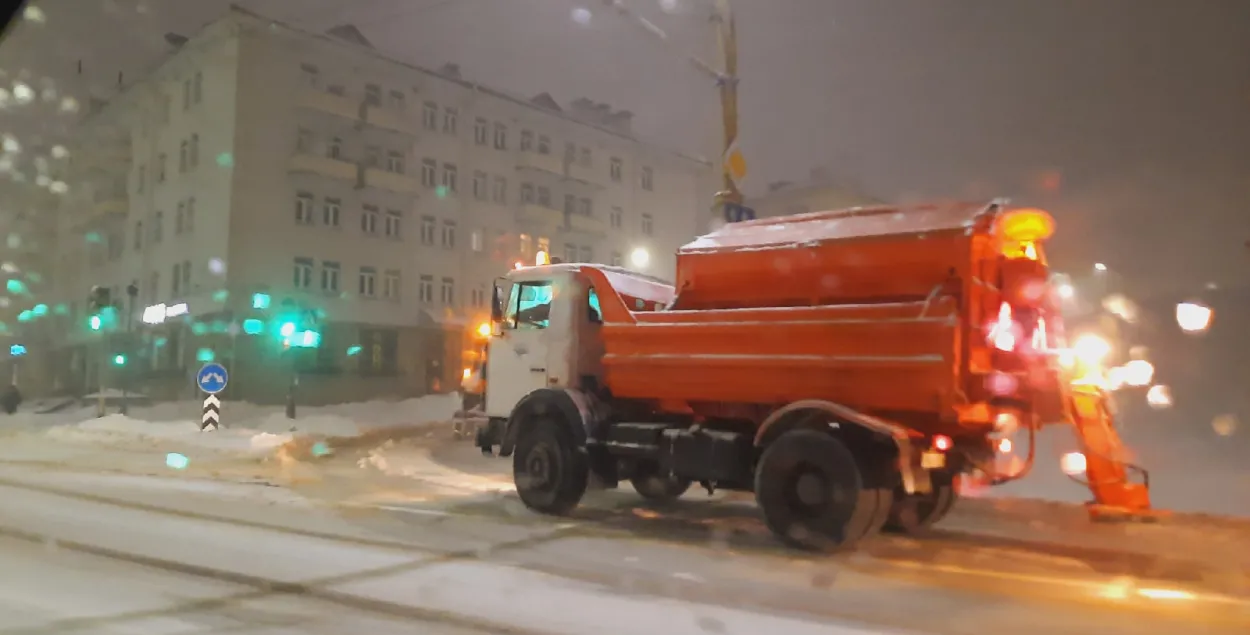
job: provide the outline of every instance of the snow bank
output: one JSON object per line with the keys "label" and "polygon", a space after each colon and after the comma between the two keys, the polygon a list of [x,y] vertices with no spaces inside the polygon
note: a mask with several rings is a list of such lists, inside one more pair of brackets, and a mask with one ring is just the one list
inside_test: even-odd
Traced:
{"label": "snow bank", "polygon": [[246,454],[266,454],[300,436],[354,437],[377,429],[419,425],[450,420],[461,405],[460,395],[434,395],[397,402],[374,401],[314,408],[300,408],[296,419],[287,419],[282,408],[262,407],[244,403],[222,403],[222,429],[206,432],[199,431],[201,402],[175,402],[131,409],[131,416],[115,414],[96,419],[91,408],[52,415],[30,415],[24,419],[27,424],[42,428],[45,435],[54,440],[79,443],[129,443],[140,440],[156,443],[171,443],[197,449]]}

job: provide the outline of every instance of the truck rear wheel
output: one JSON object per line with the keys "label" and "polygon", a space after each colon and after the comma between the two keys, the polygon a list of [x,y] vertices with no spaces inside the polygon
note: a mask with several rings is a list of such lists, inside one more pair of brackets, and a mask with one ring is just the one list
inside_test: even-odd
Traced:
{"label": "truck rear wheel", "polygon": [[866,487],[854,456],[842,441],[827,433],[814,430],[801,429],[784,433],[766,448],[756,470],[755,493],[768,527],[782,541],[799,548],[828,551],[852,547],[873,529],[874,521],[879,519],[880,488]]}
{"label": "truck rear wheel", "polygon": [[514,480],[519,497],[527,507],[544,514],[564,515],[576,508],[587,489],[589,474],[588,456],[578,445],[568,429],[549,419],[541,419],[521,430],[513,457]]}
{"label": "truck rear wheel", "polygon": [[890,532],[912,534],[926,531],[946,516],[953,507],[956,500],[953,475],[946,472],[931,472],[932,490],[925,494],[900,494],[892,507],[884,529]]}

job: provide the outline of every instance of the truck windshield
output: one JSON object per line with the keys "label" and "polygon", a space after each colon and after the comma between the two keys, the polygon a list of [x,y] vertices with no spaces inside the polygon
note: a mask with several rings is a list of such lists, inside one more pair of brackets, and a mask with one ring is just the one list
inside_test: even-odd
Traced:
{"label": "truck windshield", "polygon": [[513,324],[514,328],[521,330],[546,329],[549,323],[550,304],[552,299],[552,284],[548,281],[541,282],[524,282],[514,286],[505,319]]}

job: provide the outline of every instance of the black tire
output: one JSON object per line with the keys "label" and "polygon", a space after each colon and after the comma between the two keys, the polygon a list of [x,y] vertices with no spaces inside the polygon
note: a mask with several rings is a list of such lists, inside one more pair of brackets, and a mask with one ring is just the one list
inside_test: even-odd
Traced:
{"label": "black tire", "polygon": [[784,433],[766,448],[756,470],[755,493],[768,527],[782,541],[792,546],[810,550],[831,551],[852,548],[871,530],[881,502],[880,488],[866,487],[854,456],[842,441],[825,432],[803,429]]}
{"label": "black tire", "polygon": [[529,508],[541,513],[553,515],[566,515],[577,507],[586,491],[589,477],[589,457],[567,428],[552,420],[541,419],[528,426],[520,432],[513,457],[514,482],[520,499]]}
{"label": "black tire", "polygon": [[630,477],[630,482],[639,495],[650,502],[659,503],[668,503],[676,500],[686,493],[692,485],[692,480],[659,474],[656,470],[642,470]]}
{"label": "black tire", "polygon": [[954,505],[957,497],[954,486],[953,475],[946,472],[931,472],[932,490],[926,494],[906,494],[902,492],[896,492],[896,499],[890,511],[884,530],[893,533],[912,534],[921,533],[930,529],[950,512]]}

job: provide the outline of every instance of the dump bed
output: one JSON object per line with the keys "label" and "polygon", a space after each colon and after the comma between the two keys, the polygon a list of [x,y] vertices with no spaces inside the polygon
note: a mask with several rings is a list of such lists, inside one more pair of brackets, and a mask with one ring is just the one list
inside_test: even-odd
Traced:
{"label": "dump bed", "polygon": [[990,236],[999,207],[985,204],[951,204],[908,207],[885,207],[810,214],[729,225],[684,247],[678,254],[677,298],[668,310],[637,312],[601,293],[606,323],[603,328],[605,381],[615,398],[646,399],[667,408],[689,408],[697,411],[712,404],[736,403],[774,406],[804,399],[823,398],[868,412],[919,422],[917,427],[936,427],[958,419],[954,406],[965,402],[970,388],[964,346],[970,322],[967,287],[975,277],[976,255],[992,247]]}
{"label": "dump bed", "polygon": [[730,224],[681,248],[678,252],[676,286],[679,295],[673,308],[693,310],[750,307],[772,307],[913,300],[924,298],[953,274],[965,274],[972,261],[973,233],[988,234],[997,205],[990,203],[949,203],[906,206],[884,206],[822,212]]}

